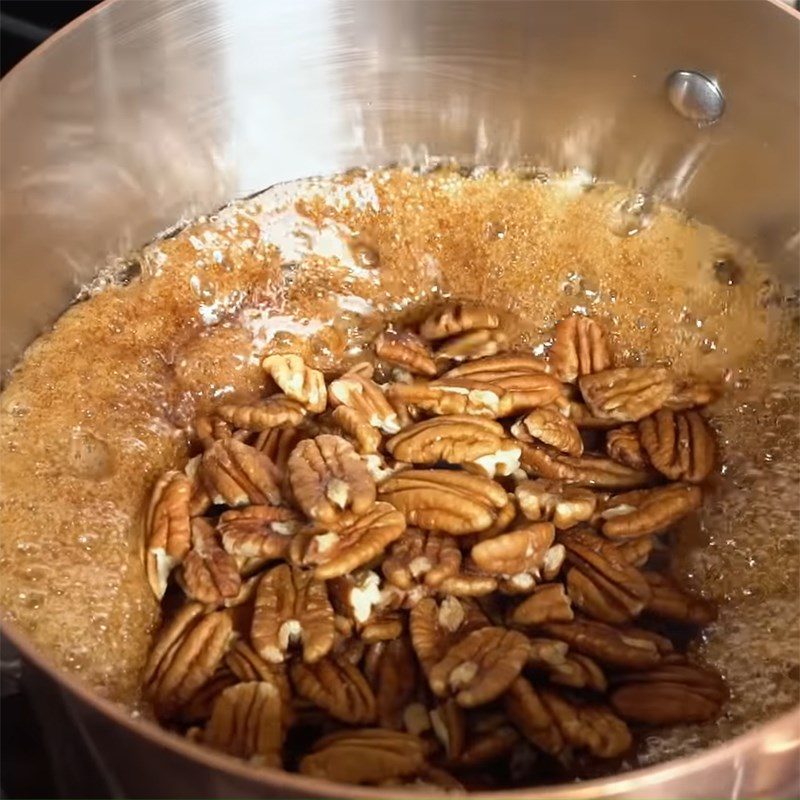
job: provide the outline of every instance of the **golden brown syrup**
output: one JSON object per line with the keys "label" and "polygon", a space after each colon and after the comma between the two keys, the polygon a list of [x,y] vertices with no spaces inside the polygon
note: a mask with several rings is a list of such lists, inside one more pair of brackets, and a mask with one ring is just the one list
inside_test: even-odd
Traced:
{"label": "golden brown syrup", "polygon": [[677,535],[676,571],[722,605],[721,616],[697,649],[729,678],[733,700],[717,723],[648,737],[645,761],[674,755],[734,734],[797,703],[800,690],[798,595],[800,502],[797,320],[752,254],[713,229],[630,195],[620,186],[594,183],[577,174],[533,180],[508,172],[471,175],[444,168],[426,175],[392,169],[283,186],[227,208],[145,248],[138,258],[141,275],[122,287],[109,270],[29,349],[2,396],[2,487],[0,556],[2,612],[26,630],[56,661],[111,698],[135,705],[140,672],[159,613],[140,562],[141,519],[146,498],[157,475],[186,459],[188,427],[196,411],[228,395],[251,396],[263,386],[258,356],[268,350],[297,351],[322,370],[355,359],[387,319],[410,316],[443,295],[469,298],[512,310],[525,321],[521,342],[537,352],[548,346],[551,325],[572,310],[595,315],[615,334],[619,364],[669,362],[680,372],[728,374],[729,392],[710,412],[721,439],[724,468],[700,524]]}

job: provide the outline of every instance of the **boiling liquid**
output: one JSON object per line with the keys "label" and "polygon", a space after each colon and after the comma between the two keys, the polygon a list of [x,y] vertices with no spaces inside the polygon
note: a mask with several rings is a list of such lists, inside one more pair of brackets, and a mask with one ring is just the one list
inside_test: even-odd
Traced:
{"label": "boiling liquid", "polygon": [[552,325],[572,310],[597,316],[610,330],[618,364],[668,363],[679,372],[729,374],[729,391],[711,415],[720,438],[724,468],[698,525],[675,536],[675,569],[687,582],[722,604],[720,617],[695,649],[729,678],[733,698],[719,722],[650,736],[642,759],[655,760],[724,739],[797,703],[800,687],[798,656],[798,429],[798,333],[796,311],[783,304],[762,267],[748,252],[718,232],[616,186],[599,184],[584,175],[551,176],[547,181],[482,170],[478,177],[444,169],[425,174],[394,170],[284,185],[193,223],[171,238],[154,242],[119,274],[111,268],[29,349],[2,396],[2,486],[0,557],[3,613],[27,631],[56,661],[108,696],[135,706],[141,670],[159,614],[141,567],[142,516],[152,484],[165,469],[184,465],[188,427],[195,413],[228,397],[254,397],[264,386],[258,360],[266,350],[295,351],[325,371],[355,360],[387,320],[412,318],[432,302],[449,296],[470,298],[513,311],[522,318],[521,345],[540,353],[549,345]]}

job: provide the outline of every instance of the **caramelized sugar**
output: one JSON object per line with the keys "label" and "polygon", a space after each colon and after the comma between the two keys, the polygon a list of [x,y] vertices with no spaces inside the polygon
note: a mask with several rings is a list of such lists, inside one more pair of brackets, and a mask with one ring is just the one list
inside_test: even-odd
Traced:
{"label": "caramelized sugar", "polygon": [[187,457],[187,429],[196,411],[225,396],[251,396],[263,387],[258,357],[267,350],[297,351],[322,370],[355,360],[387,319],[412,317],[438,298],[453,295],[510,309],[526,320],[521,342],[538,352],[549,346],[551,325],[573,309],[607,320],[616,338],[619,363],[670,363],[679,371],[729,376],[729,392],[711,414],[721,437],[725,467],[698,528],[677,533],[676,571],[724,605],[721,616],[697,649],[729,678],[733,697],[724,717],[713,725],[649,737],[645,760],[659,759],[728,737],[796,703],[800,690],[798,655],[798,422],[798,320],[751,254],[718,232],[614,185],[596,184],[580,173],[533,180],[515,174],[441,169],[426,175],[393,170],[281,186],[221,211],[145,248],[121,285],[113,266],[28,350],[2,397],[1,601],[5,615],[23,627],[56,661],[108,696],[131,705],[137,703],[139,675],[159,611],[142,574],[140,547],[143,505],[157,475]]}

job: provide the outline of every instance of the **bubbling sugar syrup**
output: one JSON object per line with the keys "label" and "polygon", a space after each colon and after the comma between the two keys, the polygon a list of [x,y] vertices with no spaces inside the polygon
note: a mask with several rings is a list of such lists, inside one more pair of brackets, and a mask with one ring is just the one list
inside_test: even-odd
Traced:
{"label": "bubbling sugar syrup", "polygon": [[258,360],[268,350],[299,352],[318,368],[329,369],[356,360],[387,321],[410,318],[437,299],[454,295],[509,309],[524,319],[521,346],[543,353],[555,322],[572,311],[594,315],[612,330],[619,364],[668,363],[680,372],[727,374],[729,391],[710,413],[721,442],[723,468],[700,520],[675,534],[674,570],[700,591],[720,602],[723,611],[696,649],[728,677],[732,697],[723,717],[714,723],[649,735],[642,761],[657,761],[726,739],[794,705],[800,696],[798,588],[800,491],[797,307],[745,247],[651,198],[576,172],[461,170],[447,166],[423,172],[393,169],[285,184],[183,225],[127,260],[108,265],[55,325],[30,347],[2,394],[1,609],[59,663],[111,698],[136,707],[140,674],[159,612],[145,582],[139,556],[143,508],[155,478],[187,457],[188,428],[195,413],[225,397],[252,397],[264,386]]}

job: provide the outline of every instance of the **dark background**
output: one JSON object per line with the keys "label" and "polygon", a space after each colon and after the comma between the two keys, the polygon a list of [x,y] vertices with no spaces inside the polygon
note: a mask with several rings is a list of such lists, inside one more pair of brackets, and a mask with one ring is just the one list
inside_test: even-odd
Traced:
{"label": "dark background", "polygon": [[20,60],[48,36],[81,14],[98,4],[99,0],[88,2],[74,2],[70,0],[1,0],[0,5],[0,74],[4,75]]}

